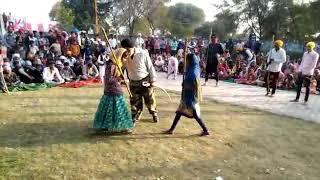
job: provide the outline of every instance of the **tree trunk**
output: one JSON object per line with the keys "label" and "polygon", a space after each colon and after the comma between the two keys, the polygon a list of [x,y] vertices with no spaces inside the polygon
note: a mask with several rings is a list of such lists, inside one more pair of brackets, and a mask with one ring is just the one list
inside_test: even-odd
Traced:
{"label": "tree trunk", "polygon": [[134,32],[134,27],[136,19],[133,19],[131,23],[129,25],[129,35],[132,36],[133,36]]}

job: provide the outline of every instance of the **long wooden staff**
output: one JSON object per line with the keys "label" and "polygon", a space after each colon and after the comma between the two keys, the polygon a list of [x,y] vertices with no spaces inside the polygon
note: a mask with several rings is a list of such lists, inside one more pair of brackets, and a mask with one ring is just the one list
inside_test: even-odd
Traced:
{"label": "long wooden staff", "polygon": [[9,93],[9,91],[5,81],[4,76],[2,71],[0,71],[1,85],[2,83],[3,89],[5,92],[5,93]]}
{"label": "long wooden staff", "polygon": [[5,81],[3,71],[3,66],[2,68],[3,64],[3,59],[1,55],[0,56],[0,67],[1,65],[0,70],[0,80],[3,87],[3,91],[4,89],[5,93],[9,93],[9,91]]}
{"label": "long wooden staff", "polygon": [[184,67],[183,78],[183,82],[185,78],[186,68],[187,59],[188,51],[187,53],[188,50],[188,46],[187,48],[188,44],[188,40],[186,37],[185,41],[184,52],[184,62],[183,63]]}
{"label": "long wooden staff", "polygon": [[114,61],[118,61],[118,60],[114,52],[112,47],[111,46],[105,30],[104,28],[101,28],[105,37],[107,45],[109,46],[112,56],[114,60],[113,61],[114,65],[115,64],[121,75],[124,80],[126,88],[130,97],[132,97],[132,93],[131,92],[128,84],[125,80],[125,77],[121,68],[117,63],[118,62],[114,62]]}

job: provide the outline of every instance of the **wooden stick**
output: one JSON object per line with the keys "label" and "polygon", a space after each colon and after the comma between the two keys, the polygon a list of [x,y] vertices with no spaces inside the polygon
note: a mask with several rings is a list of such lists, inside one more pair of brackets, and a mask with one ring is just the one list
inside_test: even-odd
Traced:
{"label": "wooden stick", "polygon": [[184,68],[183,79],[183,81],[185,76],[186,70],[187,57],[188,53],[187,50],[189,49],[187,47],[188,43],[188,39],[186,37],[185,41],[184,54]]}
{"label": "wooden stick", "polygon": [[3,69],[3,59],[1,55],[0,56],[0,80],[3,87],[2,87],[5,92],[5,93],[9,93],[9,91],[4,78]]}
{"label": "wooden stick", "polygon": [[0,70],[0,76],[1,80],[0,78],[1,82],[1,83],[5,92],[5,93],[9,93],[9,91],[5,81],[3,72],[4,71]]}
{"label": "wooden stick", "polygon": [[132,93],[131,92],[128,84],[125,80],[125,77],[120,66],[115,62],[114,61],[117,61],[117,58],[111,46],[108,38],[104,28],[101,28],[105,37],[105,38],[107,42],[106,42],[110,49],[113,59],[114,59],[113,63],[115,64],[121,75],[124,80],[126,88],[128,92],[130,97],[132,97]]}

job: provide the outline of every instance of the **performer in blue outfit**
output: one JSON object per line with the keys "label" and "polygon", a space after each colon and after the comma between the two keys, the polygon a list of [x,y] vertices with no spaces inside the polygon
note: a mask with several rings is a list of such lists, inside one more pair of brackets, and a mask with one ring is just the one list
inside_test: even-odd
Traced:
{"label": "performer in blue outfit", "polygon": [[201,99],[200,75],[200,70],[199,59],[193,54],[188,54],[187,56],[186,71],[185,78],[183,82],[182,88],[182,92],[180,104],[177,111],[176,110],[176,115],[172,125],[170,129],[166,131],[165,130],[165,134],[173,134],[176,127],[182,115],[188,118],[194,118],[198,123],[201,127],[203,131],[200,135],[201,136],[208,136],[209,134],[208,130],[203,121],[200,117],[200,109],[199,102]]}

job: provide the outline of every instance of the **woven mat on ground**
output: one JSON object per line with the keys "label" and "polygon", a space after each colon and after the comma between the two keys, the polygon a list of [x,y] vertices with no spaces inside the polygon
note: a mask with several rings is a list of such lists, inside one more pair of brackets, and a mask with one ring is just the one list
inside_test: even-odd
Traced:
{"label": "woven mat on ground", "polygon": [[22,84],[14,86],[9,86],[8,88],[10,92],[27,91],[36,91],[42,89],[51,88],[55,86],[53,84],[41,83],[33,83],[31,84]]}
{"label": "woven mat on ground", "polygon": [[100,79],[88,79],[90,80],[78,81],[74,82],[66,83],[59,85],[59,87],[70,88],[78,88],[91,85],[97,84],[101,83]]}
{"label": "woven mat on ground", "polygon": [[236,79],[230,78],[222,81],[230,83],[235,83],[234,80]]}

